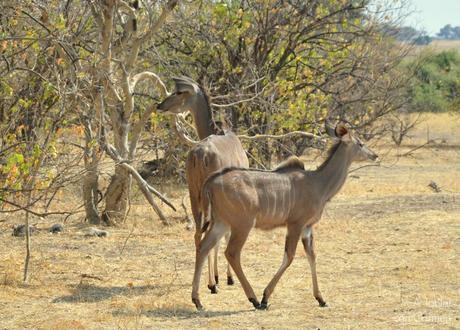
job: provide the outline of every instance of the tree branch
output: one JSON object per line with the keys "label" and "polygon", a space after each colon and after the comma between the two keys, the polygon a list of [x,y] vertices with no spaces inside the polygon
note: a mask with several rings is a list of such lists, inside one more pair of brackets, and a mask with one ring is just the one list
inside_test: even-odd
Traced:
{"label": "tree branch", "polygon": [[309,138],[314,140],[322,144],[326,141],[321,137],[313,134],[301,131],[294,131],[288,133],[279,135],[261,134],[257,134],[253,136],[243,135],[238,135],[236,136],[240,139],[247,140],[268,139],[281,139],[290,137],[295,136],[300,136]]}
{"label": "tree branch", "polygon": [[186,114],[178,114],[175,116],[174,123],[174,127],[177,133],[181,139],[183,141],[187,144],[191,146],[194,146],[200,142],[196,140],[195,140],[189,136],[184,126],[185,124],[189,124],[185,121]]}
{"label": "tree branch", "polygon": [[71,215],[75,213],[75,212],[62,211],[58,212],[37,212],[30,209],[29,208],[30,205],[26,206],[22,206],[16,203],[6,199],[0,197],[0,201],[13,206],[17,209],[13,210],[0,210],[0,213],[12,213],[20,211],[24,211],[28,213],[32,214],[38,217],[45,217],[51,215]]}

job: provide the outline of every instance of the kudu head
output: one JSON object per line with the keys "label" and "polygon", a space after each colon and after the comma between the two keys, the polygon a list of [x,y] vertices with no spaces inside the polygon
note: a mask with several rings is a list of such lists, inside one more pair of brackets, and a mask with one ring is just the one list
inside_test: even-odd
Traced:
{"label": "kudu head", "polygon": [[174,114],[178,114],[190,111],[195,123],[196,130],[200,140],[201,140],[216,132],[215,126],[212,117],[209,99],[207,95],[197,83],[188,77],[183,77],[179,78],[174,78],[175,84],[175,92],[169,96],[161,103],[157,107],[157,111],[161,113]]}
{"label": "kudu head", "polygon": [[205,95],[198,84],[190,78],[184,77],[178,78],[173,78],[175,85],[175,91],[157,106],[157,111],[161,113],[177,114],[189,111],[193,113],[195,109],[201,106],[203,101],[207,101]]}
{"label": "kudu head", "polygon": [[349,130],[344,123],[338,123],[334,129],[326,120],[325,127],[326,133],[332,137],[339,139],[349,151],[352,156],[352,161],[363,161],[370,160],[375,161],[378,159],[378,155],[365,146],[359,138],[352,135]]}

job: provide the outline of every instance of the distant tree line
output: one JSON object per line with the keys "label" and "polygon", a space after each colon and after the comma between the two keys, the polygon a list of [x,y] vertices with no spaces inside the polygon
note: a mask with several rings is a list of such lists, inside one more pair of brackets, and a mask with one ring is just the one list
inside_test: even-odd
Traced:
{"label": "distant tree line", "polygon": [[460,26],[456,26],[454,27],[449,24],[448,24],[441,28],[440,30],[437,34],[437,37],[441,39],[456,40],[460,39]]}
{"label": "distant tree line", "polygon": [[426,45],[435,39],[458,40],[460,39],[460,26],[454,26],[447,24],[439,30],[435,37],[431,37],[423,31],[418,30],[415,28],[410,26],[406,26],[396,27],[386,26],[385,29],[394,35],[397,40],[401,41],[412,42],[417,45]]}

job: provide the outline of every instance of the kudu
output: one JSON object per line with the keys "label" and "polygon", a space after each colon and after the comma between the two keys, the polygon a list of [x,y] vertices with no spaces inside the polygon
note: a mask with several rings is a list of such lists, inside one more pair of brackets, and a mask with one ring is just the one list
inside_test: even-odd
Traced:
{"label": "kudu", "polygon": [[[175,114],[190,111],[192,115],[200,141],[188,154],[186,161],[186,173],[189,191],[192,212],[195,223],[195,243],[197,250],[202,237],[201,208],[200,198],[202,186],[206,178],[212,173],[226,167],[238,167],[247,168],[250,164],[241,143],[234,133],[225,130],[224,135],[217,135],[218,129],[213,120],[209,99],[204,90],[195,82],[189,78],[183,77],[174,79],[175,83],[175,92],[163,101],[157,108],[159,112]],[[212,293],[217,293],[218,273],[217,261],[218,249],[216,244],[213,263],[211,256],[208,257],[209,273],[208,287]],[[227,284],[232,285],[233,281],[230,266],[227,264]]]}
{"label": "kudu", "polygon": [[[327,125],[325,130],[339,140],[329,151],[329,157],[314,171],[306,171],[302,162],[297,157],[290,158],[273,171],[267,171],[251,169],[226,168],[209,176],[203,187],[202,196],[202,212],[205,219],[206,234],[200,243],[196,259],[192,293],[192,300],[198,310],[203,308],[199,298],[199,284],[203,263],[208,253],[222,236],[230,230],[231,234],[225,254],[227,259],[237,276],[250,302],[258,309],[267,309],[268,300],[279,280],[294,258],[296,247],[300,236],[307,255],[311,270],[314,296],[321,307],[327,306],[318,288],[313,237],[313,225],[320,220],[325,205],[341,188],[345,182],[350,164],[354,161],[367,159],[376,160],[378,156],[364,146],[358,138],[352,136],[343,124],[338,124],[334,129]],[[243,272],[240,261],[241,251],[250,231],[254,227],[267,230],[280,226],[287,226],[284,258],[281,266],[264,291],[261,304],[257,299],[252,288]]]}

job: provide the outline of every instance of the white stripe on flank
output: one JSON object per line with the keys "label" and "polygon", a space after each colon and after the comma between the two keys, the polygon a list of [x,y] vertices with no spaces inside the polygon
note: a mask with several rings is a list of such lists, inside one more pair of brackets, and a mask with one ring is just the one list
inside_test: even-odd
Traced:
{"label": "white stripe on flank", "polygon": [[268,216],[268,208],[270,207],[270,203],[268,194],[266,190],[267,189],[263,189],[262,193],[264,198],[264,205],[261,206],[263,210],[262,217],[265,218]]}
{"label": "white stripe on flank", "polygon": [[281,209],[279,214],[279,218],[281,221],[284,220],[285,208],[285,195],[284,197],[285,189],[285,184],[284,179],[283,179],[280,185],[281,191],[281,198],[282,196],[281,203]]}
{"label": "white stripe on flank", "polygon": [[227,205],[229,200],[227,195],[227,193],[226,195],[224,181],[221,175],[220,178],[219,178],[221,182],[220,186],[222,193],[224,200],[225,198],[225,202]]}
{"label": "white stripe on flank", "polygon": [[[240,191],[239,193],[237,193],[239,204],[240,202],[241,206],[243,212],[247,212],[247,206],[242,197],[242,195]],[[233,180],[236,181],[238,180]]]}
{"label": "white stripe on flank", "polygon": [[284,182],[283,199],[286,198],[287,198],[287,202],[284,203],[284,210],[283,214],[284,220],[288,218],[290,211],[291,207],[291,203],[289,187],[289,183],[288,179],[285,179]]}
{"label": "white stripe on flank", "polygon": [[290,194],[291,194],[289,182],[287,179],[286,184],[286,191],[283,193],[287,194],[288,201],[288,205],[285,214],[286,214],[286,218],[289,217],[289,214],[291,210],[292,203]]}
{"label": "white stripe on flank", "polygon": [[291,184],[291,190],[293,195],[292,200],[292,209],[295,208],[296,204],[296,189],[294,184]]}
{"label": "white stripe on flank", "polygon": [[277,194],[274,192],[273,191],[271,195],[274,197],[273,206],[272,210],[271,208],[270,216],[273,221],[276,217],[278,204],[277,203]]}

